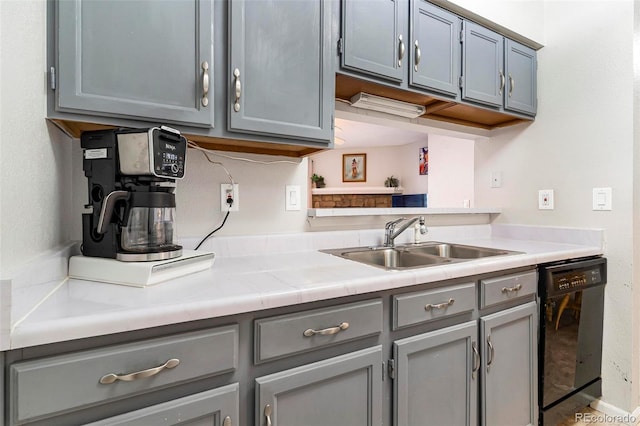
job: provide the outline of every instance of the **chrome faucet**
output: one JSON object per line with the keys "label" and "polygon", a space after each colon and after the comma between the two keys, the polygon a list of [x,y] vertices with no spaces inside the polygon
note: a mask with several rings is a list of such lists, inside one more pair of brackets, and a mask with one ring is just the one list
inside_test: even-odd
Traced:
{"label": "chrome faucet", "polygon": [[[384,247],[394,247],[394,242],[395,238],[412,225],[417,221],[419,221],[420,227],[420,234],[427,234],[427,228],[425,224],[425,220],[423,216],[408,219],[404,218],[400,218],[390,222],[386,223],[385,228],[385,236]],[[403,224],[396,230],[396,225],[400,224],[401,223]]]}

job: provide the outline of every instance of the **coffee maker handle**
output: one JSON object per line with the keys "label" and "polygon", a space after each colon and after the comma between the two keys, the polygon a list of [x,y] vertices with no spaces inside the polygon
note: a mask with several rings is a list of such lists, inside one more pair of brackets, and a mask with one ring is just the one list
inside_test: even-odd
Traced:
{"label": "coffee maker handle", "polygon": [[97,228],[97,234],[104,234],[107,230],[108,225],[111,221],[115,204],[118,200],[128,200],[130,193],[129,191],[113,191],[108,194],[103,200],[99,218]]}

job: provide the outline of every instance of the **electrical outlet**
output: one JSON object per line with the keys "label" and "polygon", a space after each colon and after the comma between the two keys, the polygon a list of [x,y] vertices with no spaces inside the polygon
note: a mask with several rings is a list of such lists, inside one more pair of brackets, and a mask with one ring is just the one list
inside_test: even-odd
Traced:
{"label": "electrical outlet", "polygon": [[[233,211],[239,211],[239,184],[221,184],[220,187],[221,187],[220,196],[221,210],[222,212]],[[230,197],[233,201],[230,207],[228,201]]]}
{"label": "electrical outlet", "polygon": [[538,199],[538,208],[541,210],[554,210],[554,191],[551,189],[547,189],[545,190],[539,190]]}
{"label": "electrical outlet", "polygon": [[502,172],[500,171],[495,171],[491,173],[491,188],[498,188],[502,187]]}

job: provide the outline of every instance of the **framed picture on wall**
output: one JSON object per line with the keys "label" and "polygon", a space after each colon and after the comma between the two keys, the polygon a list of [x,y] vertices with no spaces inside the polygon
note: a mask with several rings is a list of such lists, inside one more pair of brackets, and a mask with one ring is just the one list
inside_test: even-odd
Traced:
{"label": "framed picture on wall", "polygon": [[419,153],[419,175],[428,175],[428,147],[421,147]]}
{"label": "framed picture on wall", "polygon": [[358,154],[343,154],[342,179],[343,182],[366,182],[366,153],[360,153]]}

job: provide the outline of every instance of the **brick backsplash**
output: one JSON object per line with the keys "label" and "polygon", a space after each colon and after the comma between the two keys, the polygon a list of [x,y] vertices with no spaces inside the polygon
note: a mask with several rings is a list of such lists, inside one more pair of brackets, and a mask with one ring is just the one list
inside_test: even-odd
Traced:
{"label": "brick backsplash", "polygon": [[392,198],[390,194],[331,194],[327,195],[312,195],[312,202],[313,208],[336,208],[359,207],[384,208],[392,206]]}

